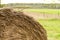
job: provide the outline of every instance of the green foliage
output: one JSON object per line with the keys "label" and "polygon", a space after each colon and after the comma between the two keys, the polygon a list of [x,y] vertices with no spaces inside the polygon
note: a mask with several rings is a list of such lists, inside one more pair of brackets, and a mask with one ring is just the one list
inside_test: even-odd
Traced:
{"label": "green foliage", "polygon": [[0,4],[0,8],[1,8],[5,5],[2,4]]}

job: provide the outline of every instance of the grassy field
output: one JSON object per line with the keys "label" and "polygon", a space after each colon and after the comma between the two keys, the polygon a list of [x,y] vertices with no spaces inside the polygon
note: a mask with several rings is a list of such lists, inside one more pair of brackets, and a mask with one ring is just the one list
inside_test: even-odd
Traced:
{"label": "grassy field", "polygon": [[29,12],[31,12],[42,13],[54,14],[58,14],[59,13],[60,15],[60,9],[24,9],[24,11]]}
{"label": "grassy field", "polygon": [[48,40],[60,40],[60,20],[54,19],[50,19],[52,20],[38,20],[39,23],[44,26],[45,29],[47,30]]}
{"label": "grassy field", "polygon": [[[55,19],[50,19],[46,20],[38,19],[38,21],[42,26],[43,24],[43,26],[46,30],[47,32],[48,40],[60,40],[60,18],[59,20]],[[53,14],[58,14],[59,13],[60,15],[60,9],[24,9],[25,12],[29,12],[40,13]]]}

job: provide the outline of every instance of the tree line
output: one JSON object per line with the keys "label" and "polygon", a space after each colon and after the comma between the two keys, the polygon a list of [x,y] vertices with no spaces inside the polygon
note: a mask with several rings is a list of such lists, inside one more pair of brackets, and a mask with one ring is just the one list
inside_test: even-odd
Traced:
{"label": "tree line", "polygon": [[35,3],[11,3],[9,4],[2,4],[3,7],[10,7],[21,8],[31,8],[42,9],[46,8],[49,9],[60,9],[60,4],[47,4]]}

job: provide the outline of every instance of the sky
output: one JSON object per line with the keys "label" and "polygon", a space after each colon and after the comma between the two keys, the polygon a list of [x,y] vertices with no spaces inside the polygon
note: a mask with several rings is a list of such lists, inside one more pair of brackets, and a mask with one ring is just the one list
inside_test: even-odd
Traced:
{"label": "sky", "polygon": [[51,3],[60,3],[60,0],[1,0],[2,5],[3,4],[14,3],[48,3],[46,4]]}

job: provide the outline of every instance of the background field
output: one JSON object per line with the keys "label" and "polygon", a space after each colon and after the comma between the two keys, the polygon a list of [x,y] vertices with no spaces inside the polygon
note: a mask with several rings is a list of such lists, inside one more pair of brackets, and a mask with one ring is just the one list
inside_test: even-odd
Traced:
{"label": "background field", "polygon": [[47,30],[48,40],[60,40],[60,20],[55,19],[52,19],[48,20],[38,20],[39,23],[43,25],[43,27]]}
{"label": "background field", "polygon": [[[43,24],[43,26],[46,30],[47,32],[48,40],[60,40],[60,19],[39,19],[37,20],[42,26]],[[38,14],[38,13],[42,14],[40,13],[52,14],[56,14],[60,15],[60,9],[26,9],[23,11],[28,12],[34,12]],[[37,14],[37,16],[38,16],[38,15]]]}
{"label": "background field", "polygon": [[41,13],[52,14],[60,14],[60,9],[24,9],[24,11],[28,12],[32,12]]}

